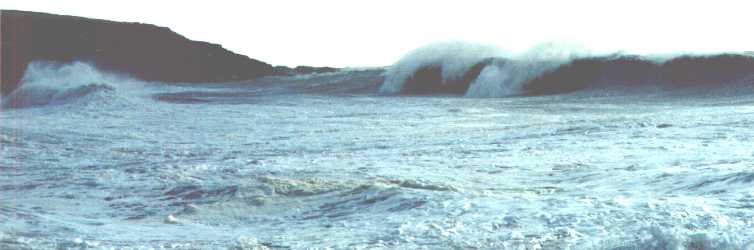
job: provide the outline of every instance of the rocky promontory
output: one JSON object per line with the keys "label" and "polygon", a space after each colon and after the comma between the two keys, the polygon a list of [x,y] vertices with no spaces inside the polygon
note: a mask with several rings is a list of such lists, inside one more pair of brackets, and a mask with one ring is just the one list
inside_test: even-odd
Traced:
{"label": "rocky promontory", "polygon": [[0,14],[1,18],[2,50],[2,86],[0,93],[6,95],[17,87],[28,64],[36,60],[42,60],[63,62],[76,61],[84,61],[92,63],[102,69],[125,73],[143,80],[173,82],[203,82],[243,80],[264,76],[286,74],[268,64],[230,51],[217,44],[190,40],[166,28],[149,24],[120,22],[24,11],[2,10]]}

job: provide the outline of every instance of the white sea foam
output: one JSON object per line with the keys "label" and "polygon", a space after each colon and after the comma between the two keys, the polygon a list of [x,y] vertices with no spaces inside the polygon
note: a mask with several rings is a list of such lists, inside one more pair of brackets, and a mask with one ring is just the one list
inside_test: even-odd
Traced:
{"label": "white sea foam", "polygon": [[[544,43],[520,54],[508,54],[499,49],[492,46],[460,42],[431,44],[413,51],[402,58],[388,69],[385,80],[380,89],[381,94],[397,94],[401,92],[411,77],[424,67],[435,66],[441,69],[442,84],[459,79],[470,71],[472,67],[486,60],[490,62],[473,81],[465,95],[471,97],[500,97],[520,94],[523,83],[548,71],[552,70],[574,58],[586,56],[587,52],[577,46],[554,43]],[[493,57],[497,59],[490,61]]]}
{"label": "white sea foam", "polygon": [[124,89],[137,90],[143,87],[144,83],[119,74],[102,72],[90,64],[82,62],[74,62],[65,64],[43,61],[36,61],[29,64],[18,88],[2,99],[2,108],[20,108],[49,105],[58,105],[80,100],[95,95],[111,95],[115,92]]}
{"label": "white sea foam", "polygon": [[660,85],[673,85],[677,87],[702,86],[711,87],[747,82],[754,73],[754,60],[744,54],[737,53],[721,54],[677,54],[662,56],[637,56],[618,53],[593,52],[577,45],[554,43],[545,43],[519,54],[505,54],[490,46],[459,42],[448,44],[432,44],[418,49],[406,55],[387,70],[385,79],[380,89],[381,94],[412,94],[415,89],[420,89],[421,94],[447,94],[449,84],[457,85],[450,88],[453,93],[463,94],[467,97],[501,97],[526,94],[532,94],[528,87],[536,89],[535,94],[556,94],[562,91],[573,91],[596,85],[604,86],[653,84]]}
{"label": "white sea foam", "polygon": [[500,49],[490,46],[460,42],[444,42],[442,43],[434,43],[415,50],[406,55],[393,65],[388,68],[385,81],[380,88],[380,93],[385,94],[395,94],[400,93],[407,81],[419,70],[424,67],[431,66],[439,66],[441,69],[441,77],[444,82],[460,78],[464,75],[469,68],[486,59],[500,56],[504,54]]}

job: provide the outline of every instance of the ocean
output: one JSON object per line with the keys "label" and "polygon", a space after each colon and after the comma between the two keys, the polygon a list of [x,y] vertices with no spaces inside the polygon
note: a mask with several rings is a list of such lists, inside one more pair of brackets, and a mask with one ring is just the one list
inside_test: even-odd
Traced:
{"label": "ocean", "polygon": [[557,60],[488,58],[487,52],[476,50],[464,58],[449,60],[437,53],[409,56],[388,69],[347,69],[332,73],[268,77],[242,82],[194,84],[144,82],[82,62],[65,63],[32,62],[20,88],[3,98],[0,125],[0,243],[1,249],[614,249],[754,249],[754,72],[748,56],[671,57],[661,60],[611,55]]}

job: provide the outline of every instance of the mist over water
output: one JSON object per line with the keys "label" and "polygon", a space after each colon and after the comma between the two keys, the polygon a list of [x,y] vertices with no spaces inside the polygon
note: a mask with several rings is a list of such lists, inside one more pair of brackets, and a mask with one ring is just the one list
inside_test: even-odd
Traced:
{"label": "mist over water", "polygon": [[0,136],[0,249],[305,249],[310,248],[367,249],[750,249],[754,246],[754,173],[751,162],[754,158],[754,114],[752,57],[736,54],[674,56],[658,60],[622,54],[593,54],[566,46],[544,45],[527,53],[511,54],[489,46],[444,42],[416,50],[386,69],[352,69],[331,73],[286,77],[267,77],[245,82],[194,84],[145,83],[80,62],[65,64],[38,62],[30,64],[20,88],[2,99]]}

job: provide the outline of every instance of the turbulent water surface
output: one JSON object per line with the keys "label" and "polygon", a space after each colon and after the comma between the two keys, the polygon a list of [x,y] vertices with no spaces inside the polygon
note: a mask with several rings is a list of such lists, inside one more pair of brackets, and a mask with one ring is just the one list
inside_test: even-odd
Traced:
{"label": "turbulent water surface", "polygon": [[[489,82],[512,82],[509,67],[493,63],[477,70],[465,98],[446,88],[434,95],[418,96],[384,95],[401,92],[407,79],[416,78],[421,65],[387,70],[357,70],[299,77],[272,77],[244,83],[191,85],[146,83],[99,71],[81,62],[63,66],[38,63],[31,65],[21,89],[4,98],[0,121],[0,249],[111,249],[304,249],[308,248],[373,249],[751,249],[754,242],[754,98],[751,78],[736,78],[725,84],[684,86],[653,84],[586,87],[543,96],[518,95],[523,87],[502,85],[481,92],[480,87]],[[470,92],[510,98],[468,98]],[[524,80],[536,78],[544,69],[528,70]],[[461,75],[476,62],[460,67]]]}

